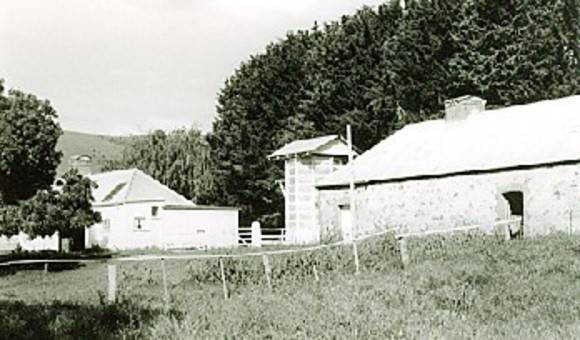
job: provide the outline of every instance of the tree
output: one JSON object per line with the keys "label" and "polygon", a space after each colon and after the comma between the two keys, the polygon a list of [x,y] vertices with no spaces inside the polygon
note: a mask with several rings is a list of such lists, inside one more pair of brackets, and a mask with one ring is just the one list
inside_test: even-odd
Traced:
{"label": "tree", "polygon": [[[453,26],[458,17],[462,0],[418,0],[407,2],[407,13],[401,21],[396,33],[386,41],[383,47],[385,64],[384,66],[393,82],[390,92],[397,104],[397,108],[404,123],[415,122],[431,118],[435,115],[442,113],[444,100],[457,95],[446,92],[451,74],[448,68],[448,62],[455,54],[458,48],[458,43],[454,38]],[[403,124],[397,124],[399,128]]]}
{"label": "tree", "polygon": [[359,149],[366,150],[391,133],[397,119],[396,112],[396,103],[393,96],[393,86],[384,57],[383,46],[385,42],[398,32],[402,15],[398,2],[382,4],[376,10],[365,6],[352,15],[342,17],[340,21],[328,23],[324,27],[321,35],[313,45],[308,56],[307,96],[301,102],[301,113],[314,123],[318,134],[335,134],[343,131],[347,124],[353,125],[354,138]]}
{"label": "tree", "polygon": [[449,61],[451,77],[448,88],[448,92],[459,94],[467,93],[480,95],[486,99],[490,105],[501,106],[526,103],[545,99],[556,98],[577,93],[580,89],[580,56],[577,51],[580,45],[578,8],[580,4],[577,0],[557,0],[548,2],[539,0],[514,1],[487,0],[483,1],[464,1],[459,18],[453,29],[455,41],[459,48],[457,52]]}
{"label": "tree", "polygon": [[21,214],[23,221],[23,231],[32,237],[41,236],[49,236],[58,231],[60,239],[69,237],[78,240],[86,228],[100,222],[101,218],[100,214],[92,209],[93,200],[92,189],[97,185],[88,178],[80,175],[76,169],[70,169],[63,177],[65,184],[60,190],[40,190],[30,199],[21,204]]}
{"label": "tree", "polygon": [[133,168],[138,168],[158,180],[165,185],[197,203],[202,204],[209,203],[213,193],[215,184],[210,149],[205,137],[198,129],[192,128],[187,129],[183,128],[166,133],[160,130],[155,131],[143,136],[134,137],[124,151],[121,160],[109,162],[105,168],[107,170]]}
{"label": "tree", "polygon": [[[293,139],[291,134],[297,132],[304,136],[313,132],[302,134],[300,125],[295,125],[296,121],[290,118],[299,115],[299,106],[306,93],[307,56],[319,33],[302,31],[288,34],[285,39],[268,45],[265,52],[252,57],[242,64],[228,80],[218,96],[217,117],[213,125],[213,133],[208,137],[214,158],[217,189],[215,199],[216,204],[237,206],[241,208],[240,221],[241,225],[248,225],[254,220],[258,219],[266,225],[277,227],[282,225],[282,216],[283,198],[275,181],[283,176],[281,165],[267,160],[267,155],[277,148],[282,146],[284,141],[276,138],[285,130],[285,140]],[[308,127],[311,123],[306,116],[300,116],[301,123]]]}
{"label": "tree", "polygon": [[5,97],[2,82],[0,82],[0,201],[11,204],[19,200],[26,199],[34,195],[38,189],[48,189],[53,181],[62,154],[54,149],[62,131],[56,120],[57,114],[48,101],[37,99],[34,95],[25,93],[18,90],[10,90]]}
{"label": "tree", "polygon": [[0,235],[8,236],[9,237],[18,234],[23,224],[23,220],[19,206],[13,205],[0,205]]}

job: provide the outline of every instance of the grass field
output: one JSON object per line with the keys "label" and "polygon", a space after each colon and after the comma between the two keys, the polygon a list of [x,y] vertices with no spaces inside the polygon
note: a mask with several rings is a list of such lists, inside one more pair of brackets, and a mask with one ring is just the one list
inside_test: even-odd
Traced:
{"label": "grass field", "polygon": [[[274,288],[271,293],[265,285],[261,259],[228,259],[225,263],[230,299],[224,299],[216,260],[167,261],[170,298],[169,305],[164,304],[160,262],[120,263],[120,302],[108,305],[104,300],[106,285],[106,263],[96,263],[77,268],[58,268],[46,275],[38,268],[31,267],[3,273],[0,279],[0,338],[87,339],[134,338],[167,339],[256,339],[367,338],[422,339],[430,338],[465,339],[515,338],[519,339],[580,338],[580,238],[561,235],[505,242],[493,237],[470,234],[461,236],[414,239],[410,241],[411,263],[405,270],[401,266],[394,240],[388,237],[360,244],[361,274],[355,277],[350,247],[304,254],[279,256],[272,259]],[[314,280],[313,265],[318,268],[319,281]]]}
{"label": "grass field", "polygon": [[63,131],[63,135],[59,138],[56,149],[63,153],[62,159],[57,169],[57,174],[62,174],[71,167],[69,161],[71,156],[84,154],[92,156],[96,167],[104,165],[105,160],[116,160],[121,158],[124,147],[122,138],[116,139],[106,136],[70,131]]}

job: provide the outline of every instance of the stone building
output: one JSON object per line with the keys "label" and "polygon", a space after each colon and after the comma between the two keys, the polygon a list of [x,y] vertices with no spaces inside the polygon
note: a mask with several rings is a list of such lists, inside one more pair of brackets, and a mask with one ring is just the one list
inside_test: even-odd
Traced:
{"label": "stone building", "polygon": [[285,179],[279,182],[285,198],[285,242],[295,244],[319,242],[320,232],[318,225],[318,219],[316,203],[316,184],[331,173],[342,167],[347,163],[349,151],[345,141],[339,135],[330,135],[311,139],[293,141],[271,154],[269,158],[275,160],[283,160],[285,164]]}
{"label": "stone building", "polygon": [[318,199],[318,227],[323,238],[340,232],[346,222],[344,211],[349,209],[349,181],[352,175],[355,183],[355,233],[362,234],[396,226],[403,232],[416,232],[478,224],[490,231],[498,221],[514,217],[522,223],[513,230],[513,234],[536,235],[555,231],[580,232],[580,95],[493,110],[485,110],[485,101],[476,97],[466,96],[446,102],[446,118],[406,126],[364,153],[353,162],[352,172],[347,168],[338,170],[317,183]]}

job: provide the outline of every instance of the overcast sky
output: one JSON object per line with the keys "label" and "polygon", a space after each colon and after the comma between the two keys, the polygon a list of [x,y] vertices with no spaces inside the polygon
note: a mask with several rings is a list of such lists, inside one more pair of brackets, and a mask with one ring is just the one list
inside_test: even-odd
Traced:
{"label": "overcast sky", "polygon": [[215,111],[216,93],[236,67],[251,54],[262,51],[267,43],[283,37],[287,31],[311,27],[315,20],[321,22],[338,18],[343,14],[351,13],[363,5],[376,6],[380,0],[103,0],[0,0],[0,75],[8,88],[19,88],[50,100],[59,113],[62,128],[86,132],[110,134],[143,133],[157,128],[166,129],[195,125],[206,131],[210,129]]}

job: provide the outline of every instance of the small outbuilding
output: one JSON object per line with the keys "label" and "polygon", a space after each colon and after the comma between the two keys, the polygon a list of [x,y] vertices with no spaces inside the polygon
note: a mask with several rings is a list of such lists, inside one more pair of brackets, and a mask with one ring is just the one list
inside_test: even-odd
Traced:
{"label": "small outbuilding", "polygon": [[166,248],[189,248],[232,247],[238,245],[238,209],[229,207],[198,206],[138,169],[131,169],[106,172],[88,176],[99,185],[93,192],[95,200],[93,208],[102,214],[102,222],[87,229],[85,235],[85,247],[96,246],[113,249],[129,249],[153,247]]}
{"label": "small outbuilding", "polygon": [[398,227],[401,231],[416,232],[470,225],[479,225],[491,231],[499,220],[514,219],[521,221],[511,232],[513,237],[543,234],[554,231],[580,232],[580,95],[485,111],[485,101],[476,97],[466,96],[446,102],[446,115],[444,119],[432,120],[406,126],[364,153],[353,162],[353,170],[340,169],[316,184],[318,191],[318,228],[322,235],[336,234],[347,221],[341,218],[343,208],[349,201],[349,180],[353,175],[356,186],[354,193],[356,222],[355,229],[360,234],[369,233],[379,229]]}
{"label": "small outbuilding", "polygon": [[292,244],[315,243],[320,241],[320,233],[318,227],[318,210],[316,205],[317,197],[316,185],[329,174],[344,166],[348,160],[349,151],[346,140],[337,135],[330,135],[317,138],[293,141],[271,154],[269,158],[273,160],[283,160],[285,165],[285,178],[279,182],[285,198],[285,242]]}

